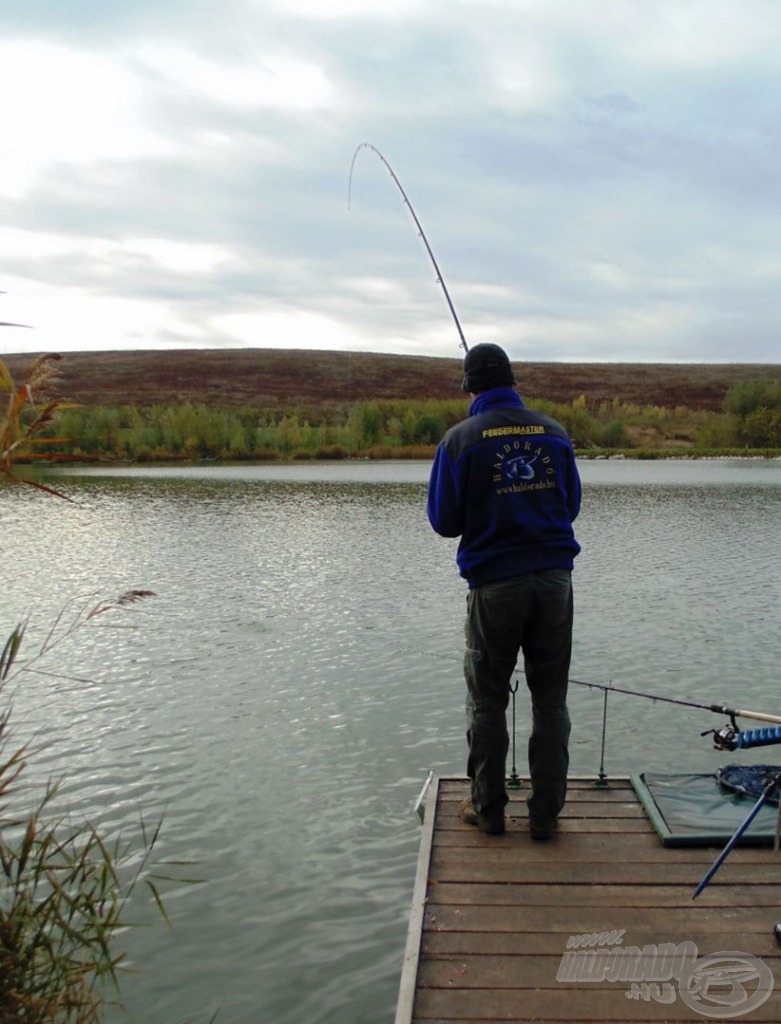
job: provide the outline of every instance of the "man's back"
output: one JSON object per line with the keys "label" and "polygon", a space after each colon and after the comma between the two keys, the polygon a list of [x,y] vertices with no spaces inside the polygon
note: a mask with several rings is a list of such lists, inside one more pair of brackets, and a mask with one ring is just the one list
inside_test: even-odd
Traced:
{"label": "man's back", "polygon": [[513,388],[498,388],[476,396],[468,417],[445,434],[437,452],[429,486],[428,513],[433,528],[443,536],[461,536],[457,562],[470,587],[523,573],[552,568],[571,568],[579,549],[571,526],[579,511],[581,490],[570,439],[563,427],[550,417],[526,408]]}

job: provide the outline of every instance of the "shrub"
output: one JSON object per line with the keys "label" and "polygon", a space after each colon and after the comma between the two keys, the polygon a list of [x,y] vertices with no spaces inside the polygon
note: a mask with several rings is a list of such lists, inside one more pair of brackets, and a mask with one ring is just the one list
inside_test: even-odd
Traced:
{"label": "shrub", "polygon": [[338,460],[346,458],[347,453],[345,449],[342,445],[335,444],[327,446],[322,446],[316,449],[314,457],[318,460]]}

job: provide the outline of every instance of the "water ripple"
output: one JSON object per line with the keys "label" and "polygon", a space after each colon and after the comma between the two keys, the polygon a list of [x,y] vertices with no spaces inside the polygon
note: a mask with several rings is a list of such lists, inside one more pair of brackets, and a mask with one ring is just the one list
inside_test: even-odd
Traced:
{"label": "water ripple", "polygon": [[[29,653],[42,641],[59,611],[132,588],[155,590],[158,598],[97,619],[67,637],[37,667],[51,674],[22,673],[13,699],[16,736],[37,738],[27,782],[64,775],[57,806],[132,836],[140,820],[164,819],[158,854],[163,861],[193,861],[172,873],[204,879],[202,884],[166,883],[174,932],[158,925],[154,906],[134,896],[129,909],[136,926],[121,937],[138,972],[122,986],[129,1013],[110,1015],[110,1022],[203,1021],[219,1006],[219,1024],[341,1024],[392,1021],[419,835],[410,807],[429,767],[449,775],[464,770],[464,724],[461,649],[465,590],[454,570],[455,543],[434,537],[424,516],[425,472],[408,482],[396,467],[391,482],[371,483],[371,466],[359,470],[309,480],[303,469],[271,476],[259,470],[81,475],[68,482],[79,502],[74,508],[2,491],[0,514],[14,538],[14,570],[3,581],[0,605],[6,623],[30,613]],[[703,468],[675,470],[613,464],[587,469],[576,590],[575,677],[699,700],[750,703],[775,710],[781,585],[774,553],[781,542],[781,478],[760,468],[752,484],[743,468],[718,465],[712,482]],[[656,766],[661,736],[669,768],[707,770],[723,759],[698,738],[712,719],[630,698],[610,697],[607,766],[611,774]],[[602,694],[573,686],[572,770],[597,771]],[[521,686],[518,699],[518,751],[525,750],[529,704]]]}

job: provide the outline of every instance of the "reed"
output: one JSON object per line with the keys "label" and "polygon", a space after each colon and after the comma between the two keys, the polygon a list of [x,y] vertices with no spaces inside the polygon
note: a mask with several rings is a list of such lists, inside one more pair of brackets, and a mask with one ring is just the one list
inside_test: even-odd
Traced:
{"label": "reed", "polygon": [[126,924],[127,899],[140,882],[147,889],[164,918],[168,920],[150,861],[160,834],[161,820],[150,830],[141,818],[134,837],[104,831],[87,822],[74,822],[70,814],[53,809],[60,783],[48,782],[32,798],[24,774],[33,753],[29,744],[15,741],[11,727],[10,685],[23,674],[37,672],[40,663],[65,639],[95,618],[154,595],[147,591],[129,591],[115,599],[82,605],[68,622],[60,615],[35,652],[24,658],[26,622],[21,622],[11,631],[0,655],[0,922],[0,1024],[86,1024],[99,1021],[103,1009],[118,990],[123,954],[115,950],[115,937]]}
{"label": "reed", "polygon": [[15,381],[4,361],[0,359],[0,400],[4,392],[7,397],[0,407],[0,475],[8,482],[21,483],[63,498],[63,493],[38,481],[18,476],[14,466],[20,462],[50,461],[71,461],[76,457],[66,451],[70,440],[52,429],[57,412],[77,407],[54,395],[60,378],[57,365],[62,357],[56,354],[46,354],[35,358],[22,382]]}

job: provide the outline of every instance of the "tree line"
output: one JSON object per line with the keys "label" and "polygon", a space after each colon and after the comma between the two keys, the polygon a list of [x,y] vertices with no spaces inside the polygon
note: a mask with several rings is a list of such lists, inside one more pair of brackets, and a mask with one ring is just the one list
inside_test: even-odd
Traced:
{"label": "tree line", "polygon": [[[469,399],[448,400],[378,400],[357,402],[351,406],[279,410],[257,406],[229,409],[189,403],[140,407],[133,405],[70,407],[60,412],[50,429],[63,448],[78,456],[146,461],[214,459],[240,460],[428,457],[447,429],[465,416]],[[566,404],[530,399],[527,404],[554,417],[566,427],[578,451],[642,452],[751,449],[769,450],[781,448],[781,382],[759,380],[740,383],[728,392],[721,412],[625,403],[617,398],[593,404],[581,395]]]}

